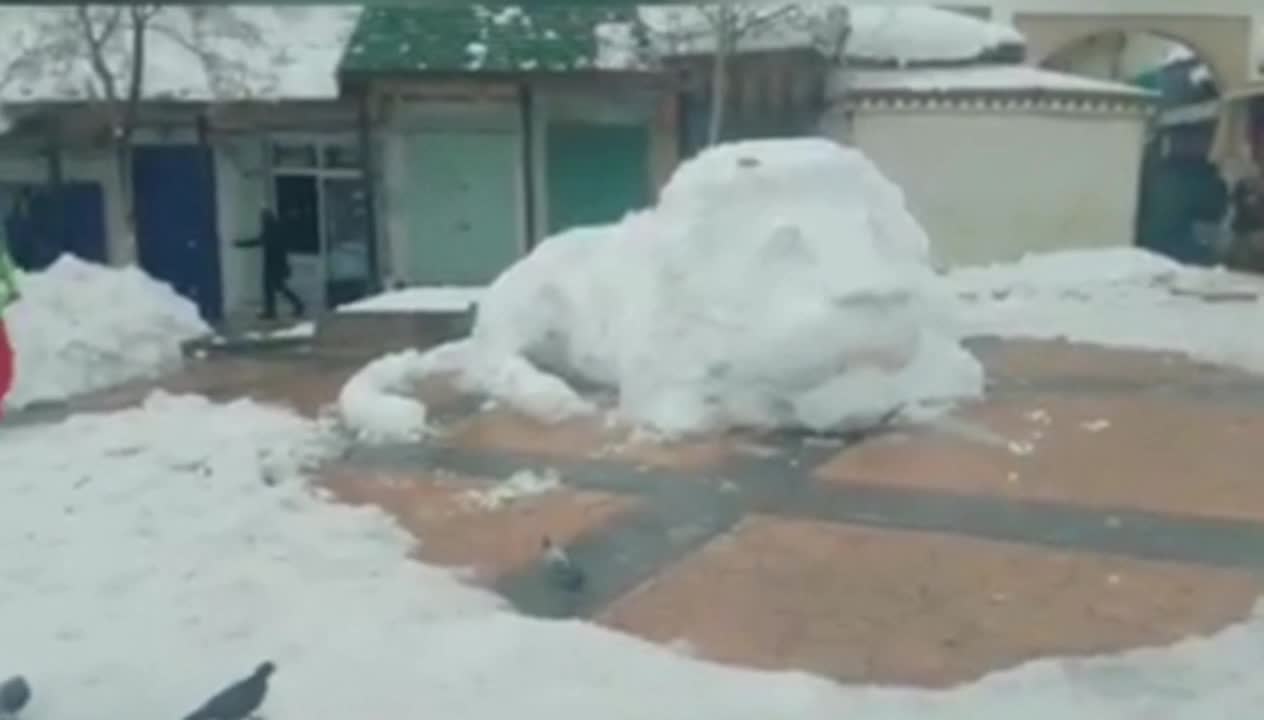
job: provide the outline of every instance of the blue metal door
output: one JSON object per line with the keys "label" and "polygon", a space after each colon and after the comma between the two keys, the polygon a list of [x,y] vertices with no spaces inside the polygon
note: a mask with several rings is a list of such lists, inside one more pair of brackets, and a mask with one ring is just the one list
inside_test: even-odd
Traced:
{"label": "blue metal door", "polygon": [[54,189],[45,184],[29,183],[0,184],[0,208],[8,235],[11,253],[19,266],[29,270],[42,270],[64,253],[71,253],[83,259],[101,263],[107,262],[106,235],[103,193],[100,184],[93,182],[69,182],[62,185],[59,199]]}
{"label": "blue metal door", "polygon": [[138,257],[141,267],[152,276],[168,283],[178,292],[196,303],[205,319],[213,321],[222,317],[222,297],[213,159],[209,148],[197,145],[148,145],[135,147],[133,155],[133,180]]}
{"label": "blue metal door", "polygon": [[63,250],[84,259],[99,263],[107,263],[104,200],[101,185],[94,182],[70,182],[63,186],[62,210],[64,215],[65,236]]}

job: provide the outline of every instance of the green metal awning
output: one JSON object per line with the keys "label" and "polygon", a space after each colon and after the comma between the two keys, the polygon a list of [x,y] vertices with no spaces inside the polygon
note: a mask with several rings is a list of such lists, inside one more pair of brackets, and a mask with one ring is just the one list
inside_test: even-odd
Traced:
{"label": "green metal awning", "polygon": [[338,70],[344,74],[553,72],[643,69],[647,39],[634,6],[610,7],[564,6],[522,7],[468,5],[461,7],[372,7],[365,10],[348,44]]}

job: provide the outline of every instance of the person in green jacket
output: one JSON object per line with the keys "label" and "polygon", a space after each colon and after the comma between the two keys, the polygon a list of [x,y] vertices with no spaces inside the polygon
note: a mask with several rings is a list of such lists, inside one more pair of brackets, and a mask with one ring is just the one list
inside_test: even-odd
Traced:
{"label": "person in green jacket", "polygon": [[8,335],[4,319],[4,313],[19,297],[16,279],[16,269],[9,254],[4,225],[0,221],[0,417],[3,417],[4,400],[12,386],[15,373],[14,351]]}

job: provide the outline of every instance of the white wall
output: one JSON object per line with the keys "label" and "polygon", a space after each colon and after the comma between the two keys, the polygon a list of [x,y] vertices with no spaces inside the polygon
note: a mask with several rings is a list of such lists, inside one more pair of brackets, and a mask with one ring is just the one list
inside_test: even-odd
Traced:
{"label": "white wall", "polygon": [[[102,188],[106,227],[107,257],[112,264],[124,264],[133,260],[133,253],[126,239],[123,209],[117,189],[118,182],[112,153],[108,150],[90,151],[83,150],[64,153],[62,169],[65,180],[72,181],[91,181],[99,183]],[[32,183],[44,183],[48,181],[48,163],[46,158],[35,146],[25,150],[9,146],[0,155],[0,181]]]}
{"label": "white wall", "polygon": [[1255,81],[1264,79],[1264,11],[1260,11],[1253,14],[1251,20],[1253,29],[1249,65],[1248,80]]}
{"label": "white wall", "polygon": [[944,266],[1013,260],[1030,251],[1131,245],[1144,131],[1143,116],[918,110],[914,111],[859,111],[854,120],[854,142],[895,182],[904,188],[911,210],[930,234],[936,263]]}
{"label": "white wall", "polygon": [[261,304],[262,284],[262,255],[260,250],[240,248],[235,245],[236,241],[252,237],[259,233],[259,213],[269,203],[270,173],[264,136],[251,134],[219,139],[214,142],[216,171],[217,215],[221,245],[221,272],[225,315],[242,314],[255,309]]}
{"label": "white wall", "polygon": [[[216,141],[215,163],[219,226],[221,246],[220,257],[225,313],[234,313],[258,304],[260,298],[259,253],[236,248],[233,244],[235,240],[257,233],[259,202],[267,202],[265,176],[259,176],[257,170],[265,160],[262,135]],[[113,151],[109,149],[94,150],[67,150],[63,159],[63,172],[67,180],[97,182],[102,186],[107,238],[107,258],[112,265],[124,265],[135,261],[135,249],[126,231],[122,194],[120,190]],[[47,161],[36,149],[22,150],[8,147],[0,155],[0,181],[46,183],[48,170]],[[139,143],[195,142],[192,133],[158,133],[142,129],[135,140]]]}

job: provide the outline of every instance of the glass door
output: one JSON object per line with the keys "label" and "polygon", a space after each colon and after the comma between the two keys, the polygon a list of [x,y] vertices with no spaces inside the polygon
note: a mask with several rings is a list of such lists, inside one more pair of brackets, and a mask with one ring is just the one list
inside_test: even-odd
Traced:
{"label": "glass door", "polygon": [[328,307],[335,307],[364,297],[370,291],[372,274],[369,249],[368,196],[365,184],[360,177],[327,176],[322,179],[321,193],[325,246],[325,294]]}
{"label": "glass door", "polygon": [[307,306],[315,310],[324,307],[320,217],[320,202],[317,176],[311,174],[285,173],[274,175],[275,210],[279,221],[279,230],[285,235],[291,269],[290,286],[302,299]]}

